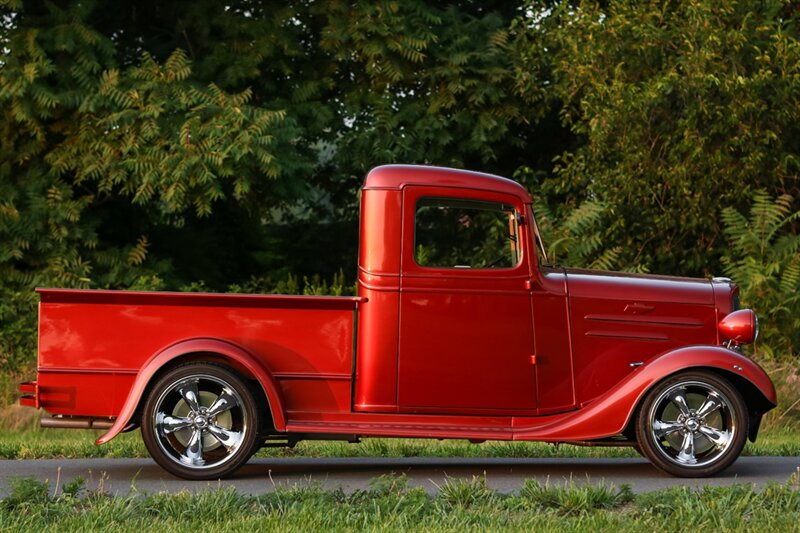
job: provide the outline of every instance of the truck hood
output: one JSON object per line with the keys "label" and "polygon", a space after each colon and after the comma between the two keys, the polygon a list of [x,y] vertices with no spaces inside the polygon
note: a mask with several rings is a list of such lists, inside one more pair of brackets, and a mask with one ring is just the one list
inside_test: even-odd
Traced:
{"label": "truck hood", "polygon": [[711,281],[703,279],[607,272],[575,269],[565,269],[567,284],[575,376],[575,389],[579,403],[590,401],[617,385],[639,365],[659,355],[685,346],[717,344],[717,323],[714,290]]}
{"label": "truck hood", "polygon": [[585,298],[615,300],[663,302],[705,305],[714,305],[714,292],[711,281],[706,279],[645,274],[638,274],[571,268],[567,268],[563,270],[566,275],[569,294],[570,298]]}

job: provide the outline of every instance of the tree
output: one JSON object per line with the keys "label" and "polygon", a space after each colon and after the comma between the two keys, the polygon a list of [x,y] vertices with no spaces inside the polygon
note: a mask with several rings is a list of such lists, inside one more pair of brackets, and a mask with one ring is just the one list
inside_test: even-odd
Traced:
{"label": "tree", "polygon": [[[138,64],[117,69],[112,42],[84,23],[92,4],[78,3],[63,10],[53,5],[5,8],[0,92],[0,226],[0,296],[5,301],[0,319],[28,330],[35,315],[27,313],[34,299],[32,287],[46,285],[73,287],[128,287],[155,270],[144,267],[149,241],[146,233],[121,246],[102,240],[102,204],[123,197],[144,217],[179,220],[187,213],[209,215],[212,203],[226,196],[245,200],[265,182],[279,178],[285,169],[275,152],[292,150],[289,140],[291,130],[282,113],[250,106],[251,91],[229,94],[212,84],[203,86],[190,79],[191,65],[183,52],[177,49],[161,64],[144,51]],[[4,328],[3,336],[23,336],[14,327]]]}
{"label": "tree", "polygon": [[[32,341],[34,286],[134,288],[178,288],[191,284],[221,291],[229,286],[264,287],[254,276],[277,281],[291,274],[329,279],[345,263],[353,265],[357,242],[357,192],[363,175],[374,165],[391,162],[426,163],[487,168],[509,175],[526,156],[527,123],[539,113],[522,111],[541,96],[514,76],[516,37],[509,28],[520,7],[506,2],[390,2],[294,1],[281,4],[255,0],[118,3],[108,0],[61,2],[4,0],[0,6],[0,38],[3,44],[0,74],[0,155],[0,294],[8,304],[0,310],[4,338],[13,336],[17,324]],[[316,251],[320,241],[329,245],[324,255]]]}
{"label": "tree", "polygon": [[666,273],[709,275],[721,271],[719,259],[725,248],[720,210],[726,207],[743,208],[753,190],[763,189],[774,195],[790,194],[797,199],[800,137],[800,50],[796,2],[720,2],[713,0],[650,1],[644,2],[618,1],[603,7],[591,2],[564,2],[551,11],[542,11],[540,3],[531,3],[529,11],[545,14],[534,22],[527,20],[529,39],[527,56],[534,61],[530,69],[546,69],[552,78],[554,105],[561,107],[562,120],[583,143],[560,155],[554,178],[542,182],[551,206],[562,204],[573,207],[584,200],[601,202],[609,207],[604,242],[622,248],[621,264]]}

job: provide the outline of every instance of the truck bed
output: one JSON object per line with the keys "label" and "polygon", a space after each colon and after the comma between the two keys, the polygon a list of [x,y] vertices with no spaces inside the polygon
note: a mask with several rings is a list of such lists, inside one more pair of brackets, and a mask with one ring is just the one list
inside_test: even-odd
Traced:
{"label": "truck bed", "polygon": [[179,342],[202,338],[215,338],[239,346],[254,356],[271,372],[279,386],[287,416],[310,411],[317,413],[351,411],[354,360],[354,334],[358,305],[363,299],[356,297],[327,297],[182,293],[38,289],[40,296],[39,319],[39,359],[37,388],[39,405],[52,414],[94,417],[114,417],[118,415],[137,375],[150,359]]}

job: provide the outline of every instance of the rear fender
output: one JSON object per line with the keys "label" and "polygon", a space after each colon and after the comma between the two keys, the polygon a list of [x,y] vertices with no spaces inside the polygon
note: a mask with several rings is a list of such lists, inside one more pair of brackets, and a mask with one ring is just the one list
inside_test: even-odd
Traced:
{"label": "rear fender", "polygon": [[127,426],[134,414],[148,385],[159,370],[171,362],[184,355],[201,352],[215,354],[229,360],[247,371],[259,382],[267,399],[274,426],[277,431],[285,431],[285,417],[276,382],[266,366],[245,349],[227,341],[209,338],[197,338],[181,341],[168,347],[151,357],[138,373],[126,400],[112,427],[95,442],[99,445],[109,442]]}
{"label": "rear fender", "polygon": [[740,389],[743,383],[762,398],[749,398],[756,401],[760,415],[777,405],[775,388],[769,377],[759,365],[742,355],[725,348],[712,346],[691,346],[672,351],[653,358],[635,370],[615,387],[586,406],[548,424],[520,429],[514,432],[514,439],[527,440],[588,440],[612,436],[622,433],[632,419],[638,406],[646,393],[653,385],[667,377],[680,371],[702,368],[718,372]]}

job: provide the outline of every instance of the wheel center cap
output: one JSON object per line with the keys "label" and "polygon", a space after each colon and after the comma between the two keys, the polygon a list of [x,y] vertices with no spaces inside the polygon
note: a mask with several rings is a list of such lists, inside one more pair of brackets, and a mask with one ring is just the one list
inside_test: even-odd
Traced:
{"label": "wheel center cap", "polygon": [[698,420],[694,418],[689,418],[685,423],[686,428],[692,431],[696,431],[699,428],[700,424]]}
{"label": "wheel center cap", "polygon": [[202,429],[208,426],[208,421],[206,417],[204,416],[197,416],[194,420],[195,427]]}

